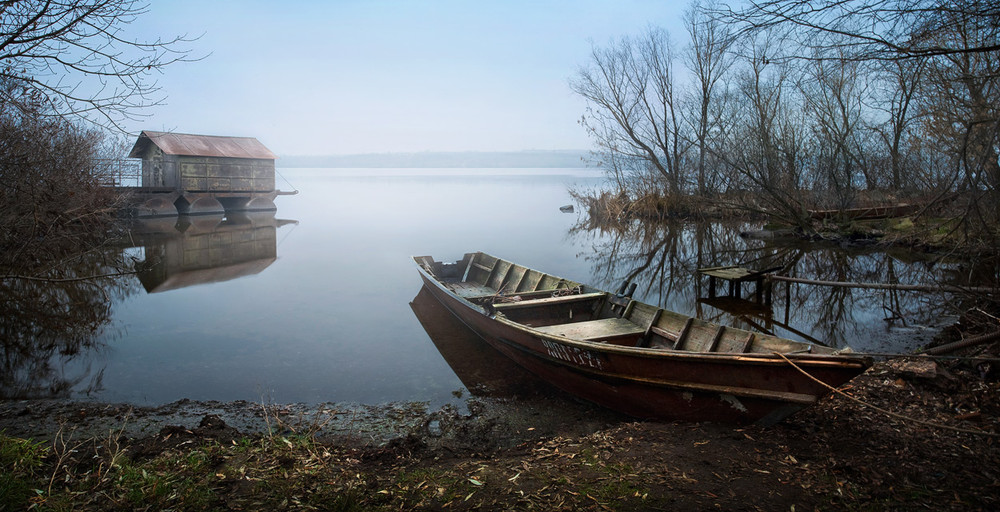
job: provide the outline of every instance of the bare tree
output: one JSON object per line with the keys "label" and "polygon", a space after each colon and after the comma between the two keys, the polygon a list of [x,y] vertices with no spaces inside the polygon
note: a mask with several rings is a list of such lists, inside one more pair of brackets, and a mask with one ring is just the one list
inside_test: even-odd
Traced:
{"label": "bare tree", "polygon": [[[817,1],[782,0],[750,1],[736,8],[726,7],[715,10],[712,15],[736,24],[741,34],[766,30],[784,30],[797,44],[786,47],[785,56],[802,59],[841,58],[830,54],[800,51],[805,48],[836,48],[840,54],[854,60],[894,60],[933,56],[999,51],[1000,43],[986,40],[970,45],[938,40],[927,36],[952,30],[956,26],[970,22],[997,25],[1000,21],[1000,2],[976,0],[824,0]],[[776,54],[771,59],[781,58]]]}
{"label": "bare tree", "polygon": [[886,114],[885,121],[873,127],[880,137],[888,154],[888,181],[885,185],[892,191],[898,191],[915,188],[917,184],[910,178],[915,178],[912,147],[912,127],[919,116],[917,109],[918,93],[927,63],[927,59],[912,59],[880,63],[876,68],[885,79],[884,95],[875,99],[876,107]]}
{"label": "bare tree", "polygon": [[1000,65],[1000,1],[888,0],[750,0],[735,8],[716,4],[713,0],[694,0],[684,19],[691,42],[683,56],[691,83],[676,81],[672,69],[673,55],[665,32],[653,29],[640,38],[625,38],[604,48],[595,47],[589,65],[579,71],[570,85],[589,102],[584,122],[621,191],[636,195],[649,191],[648,182],[655,179],[670,195],[693,193],[703,197],[721,188],[745,206],[808,231],[815,229],[809,209],[824,207],[849,208],[856,199],[881,202],[904,194],[957,200],[933,206],[966,205],[960,224],[969,229],[969,240],[1000,239]]}
{"label": "bare tree", "polygon": [[680,194],[684,181],[682,162],[686,147],[681,136],[681,120],[678,113],[679,107],[673,72],[673,53],[667,32],[661,29],[650,29],[644,36],[636,40],[625,38],[605,48],[594,47],[589,66],[581,68],[571,83],[572,89],[588,101],[588,115],[584,117],[583,123],[602,152],[613,153],[620,159],[640,161],[656,172],[665,181],[670,194]]}
{"label": "bare tree", "polygon": [[[988,52],[970,52],[952,53],[929,60],[925,93],[922,98],[924,137],[936,141],[936,146],[951,160],[957,190],[966,196],[966,213],[962,219],[963,225],[979,236],[987,236],[994,248],[1000,243],[1000,176],[1000,51]],[[950,23],[951,30],[934,34],[934,38],[942,45],[959,48],[978,48],[1000,39],[1000,21],[985,23],[980,20],[957,19]]]}
{"label": "bare tree", "polygon": [[178,38],[145,42],[125,38],[125,27],[146,11],[145,5],[134,0],[16,0],[0,2],[0,229],[0,285],[18,279],[62,279],[61,266],[102,244],[115,216],[117,193],[104,186],[109,161],[122,157],[113,137],[121,132],[119,122],[141,114],[141,108],[156,103],[157,84],[151,78],[165,66],[188,57],[187,51],[177,49],[186,39]]}
{"label": "bare tree", "polygon": [[707,160],[710,156],[709,146],[711,134],[721,129],[720,125],[727,109],[725,103],[729,92],[718,88],[727,86],[723,80],[734,61],[734,56],[729,50],[734,41],[727,25],[717,19],[706,15],[704,11],[715,9],[715,3],[709,3],[704,9],[700,1],[696,0],[684,14],[684,23],[690,39],[690,45],[685,53],[685,63],[694,76],[695,84],[693,94],[696,111],[693,116],[692,122],[697,153],[696,176],[698,194],[704,196],[708,194]]}
{"label": "bare tree", "polygon": [[26,100],[46,103],[46,112],[51,115],[79,117],[100,125],[119,128],[122,121],[141,115],[141,109],[162,101],[154,75],[170,64],[190,58],[190,51],[181,47],[188,40],[183,36],[145,41],[130,39],[124,35],[127,26],[147,11],[147,4],[134,0],[13,0],[0,3],[0,92],[9,105]]}
{"label": "bare tree", "polygon": [[[818,174],[815,185],[828,192],[840,209],[850,207],[857,189],[859,176],[867,174],[862,167],[863,157],[859,138],[864,136],[863,123],[863,103],[866,87],[859,78],[859,64],[853,60],[824,60],[811,61],[805,68],[805,78],[800,84],[803,99],[813,126],[813,137],[816,142],[814,158],[817,164],[815,170]],[[869,180],[865,184],[869,189],[874,184]]]}
{"label": "bare tree", "polygon": [[[745,61],[737,75],[741,104],[739,116],[733,120],[732,133],[725,148],[716,155],[722,159],[738,173],[752,192],[750,199],[763,202],[761,207],[778,218],[803,230],[811,230],[811,223],[805,213],[809,198],[803,194],[804,125],[796,113],[804,111],[793,98],[792,69],[787,62],[770,62],[767,57],[782,40],[773,33],[760,33],[742,40],[740,53]],[[752,208],[758,205],[747,204]]]}
{"label": "bare tree", "polygon": [[0,96],[0,227],[0,280],[8,280],[15,276],[43,276],[60,278],[59,263],[67,261],[99,244],[106,235],[108,221],[113,220],[118,199],[112,190],[102,187],[103,172],[99,162],[107,161],[105,133],[95,128],[83,129],[61,118],[50,116],[43,102],[31,105],[27,99],[14,103],[5,101]]}

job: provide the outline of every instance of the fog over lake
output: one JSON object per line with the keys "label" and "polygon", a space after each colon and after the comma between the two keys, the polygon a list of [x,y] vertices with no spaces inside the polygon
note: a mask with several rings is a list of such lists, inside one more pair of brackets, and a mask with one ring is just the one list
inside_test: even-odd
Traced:
{"label": "fog over lake", "polygon": [[922,295],[777,285],[773,312],[726,312],[700,300],[707,288],[696,272],[697,267],[730,264],[767,265],[790,262],[796,275],[854,280],[916,282],[945,279],[959,263],[933,265],[916,256],[872,250],[847,251],[821,246],[801,247],[741,238],[738,232],[760,226],[745,223],[590,226],[583,212],[563,213],[559,207],[574,203],[569,191],[601,188],[605,178],[593,169],[278,169],[278,188],[299,190],[297,195],[278,197],[276,215],[171,218],[149,221],[136,227],[125,250],[139,262],[140,275],[128,277],[127,293],[114,301],[112,320],[92,344],[73,353],[51,355],[55,383],[18,384],[32,394],[61,396],[140,404],[161,404],[181,399],[374,403],[415,400],[437,405],[461,402],[466,386],[433,343],[411,304],[422,286],[410,256],[425,255],[454,262],[465,253],[479,250],[563,277],[614,290],[625,277],[640,284],[635,298],[738,327],[764,329],[793,339],[822,341],[869,351],[911,350],[928,340],[946,313]]}

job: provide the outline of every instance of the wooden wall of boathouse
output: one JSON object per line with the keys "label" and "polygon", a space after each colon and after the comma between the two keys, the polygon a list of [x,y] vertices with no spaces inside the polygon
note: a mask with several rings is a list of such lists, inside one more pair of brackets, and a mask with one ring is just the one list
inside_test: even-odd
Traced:
{"label": "wooden wall of boathouse", "polygon": [[178,214],[211,214],[229,211],[257,211],[276,210],[273,200],[278,193],[275,188],[275,155],[253,137],[230,137],[142,131],[128,157],[141,159],[141,204],[137,209],[139,216],[152,216]]}

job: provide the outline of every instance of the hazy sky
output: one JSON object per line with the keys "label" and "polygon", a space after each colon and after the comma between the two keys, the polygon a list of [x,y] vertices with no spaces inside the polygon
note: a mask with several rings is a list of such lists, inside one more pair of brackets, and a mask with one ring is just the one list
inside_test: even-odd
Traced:
{"label": "hazy sky", "polygon": [[128,125],[131,131],[146,129],[222,135],[254,136],[278,154],[345,154],[383,152],[550,149],[590,148],[585,132],[577,123],[586,105],[569,89],[568,82],[579,66],[587,63],[592,41],[601,45],[616,37],[641,33],[652,23],[668,28],[678,43],[684,35],[678,23],[686,2],[643,0],[509,1],[303,1],[236,1],[173,0],[155,2],[131,30],[148,38],[185,34],[202,37],[192,44],[195,54],[211,54],[199,62],[171,65],[159,79],[167,104],[150,110],[150,118]]}

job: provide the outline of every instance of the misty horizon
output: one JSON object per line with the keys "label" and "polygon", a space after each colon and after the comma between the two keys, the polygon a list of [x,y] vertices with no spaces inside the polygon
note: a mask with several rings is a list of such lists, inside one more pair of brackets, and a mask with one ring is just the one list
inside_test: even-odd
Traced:
{"label": "misty horizon", "polygon": [[305,154],[279,154],[277,162],[279,167],[290,168],[317,167],[346,168],[580,168],[587,167],[591,153],[588,149],[566,149],[562,150],[479,151],[430,151],[408,152],[371,152],[367,153],[311,155]]}

